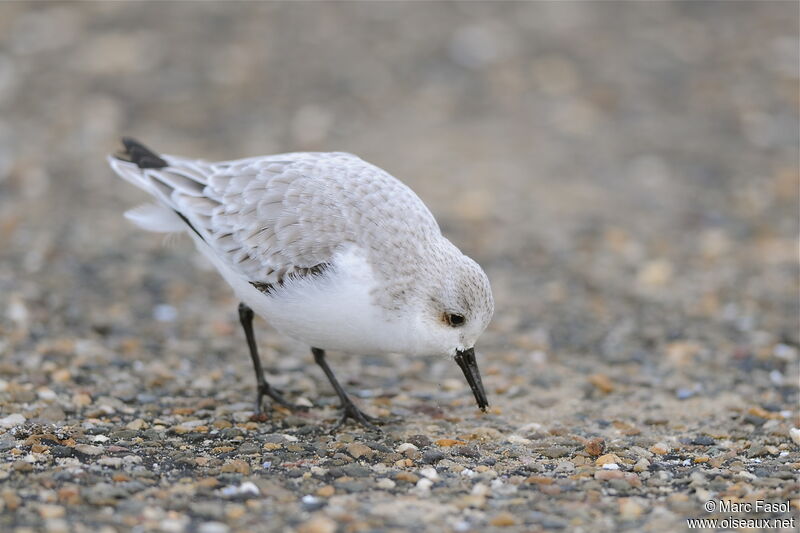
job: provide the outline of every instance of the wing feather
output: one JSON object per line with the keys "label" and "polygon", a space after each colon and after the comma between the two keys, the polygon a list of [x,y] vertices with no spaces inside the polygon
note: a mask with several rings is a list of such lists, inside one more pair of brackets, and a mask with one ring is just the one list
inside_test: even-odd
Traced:
{"label": "wing feather", "polygon": [[164,155],[168,168],[145,170],[152,192],[189,221],[201,237],[224,262],[248,281],[266,291],[288,278],[321,273],[343,245],[368,241],[372,247],[384,247],[389,255],[407,253],[391,243],[382,226],[387,218],[396,230],[413,227],[423,238],[426,232],[439,232],[436,222],[419,199],[406,187],[383,171],[350,154],[338,153],[294,153],[213,163]]}

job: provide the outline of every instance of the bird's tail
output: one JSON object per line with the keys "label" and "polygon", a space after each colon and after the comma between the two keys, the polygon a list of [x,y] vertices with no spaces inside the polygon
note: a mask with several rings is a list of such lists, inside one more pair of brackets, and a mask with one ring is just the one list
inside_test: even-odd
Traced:
{"label": "bird's tail", "polygon": [[124,150],[114,155],[118,159],[133,163],[141,169],[150,168],[154,168],[158,169],[168,166],[167,162],[159,156],[139,142],[129,137],[123,137],[121,140],[124,147]]}
{"label": "bird's tail", "polygon": [[145,230],[160,232],[172,232],[184,230],[191,226],[181,213],[180,202],[181,197],[190,196],[201,196],[205,184],[193,173],[187,173],[185,169],[171,166],[170,162],[155,153],[134,139],[126,137],[122,139],[124,150],[107,157],[109,164],[118,175],[130,183],[144,190],[160,201],[156,204],[145,204],[126,212],[124,216]]}

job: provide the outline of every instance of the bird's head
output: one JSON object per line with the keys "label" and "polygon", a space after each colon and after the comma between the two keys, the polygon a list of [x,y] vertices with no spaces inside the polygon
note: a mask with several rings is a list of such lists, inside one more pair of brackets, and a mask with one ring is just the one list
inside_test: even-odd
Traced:
{"label": "bird's head", "polygon": [[487,327],[493,315],[494,305],[491,289],[487,276],[478,264],[451,245],[451,249],[431,265],[431,282],[419,287],[419,305],[423,308],[417,315],[416,342],[421,352],[451,356],[462,370],[472,390],[479,407],[484,411],[488,405],[476,360],[474,348],[479,337]]}

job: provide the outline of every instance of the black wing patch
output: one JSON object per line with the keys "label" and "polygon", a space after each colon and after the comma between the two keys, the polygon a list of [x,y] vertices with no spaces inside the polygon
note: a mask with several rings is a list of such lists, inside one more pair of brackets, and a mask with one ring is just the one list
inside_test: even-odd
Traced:
{"label": "black wing patch", "polygon": [[114,155],[120,159],[134,163],[141,169],[151,168],[158,169],[169,166],[167,162],[142,144],[134,139],[125,136],[121,140],[125,148],[125,151]]}
{"label": "black wing patch", "polygon": [[261,292],[268,295],[273,293],[278,288],[282,287],[287,280],[299,279],[311,276],[318,276],[323,274],[330,267],[330,263],[319,263],[321,264],[306,268],[298,268],[288,273],[284,276],[278,279],[278,281],[273,283],[268,283],[256,281],[251,281],[250,284]]}

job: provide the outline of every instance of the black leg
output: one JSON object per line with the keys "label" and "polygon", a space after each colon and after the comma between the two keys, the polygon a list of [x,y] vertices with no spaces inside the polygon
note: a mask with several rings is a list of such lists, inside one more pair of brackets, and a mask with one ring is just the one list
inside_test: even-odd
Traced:
{"label": "black leg", "polygon": [[262,400],[266,395],[278,403],[284,406],[293,408],[297,407],[286,400],[277,390],[270,386],[265,379],[254,335],[253,324],[254,313],[251,308],[244,303],[240,303],[238,309],[240,321],[245,333],[256,376],[257,384],[256,415],[262,415]]}
{"label": "black leg", "polygon": [[327,363],[324,350],[312,347],[311,349],[316,363],[320,366],[326,375],[338,396],[341,402],[341,406],[343,410],[341,417],[332,429],[332,431],[337,429],[344,424],[349,417],[367,428],[380,431],[381,430],[372,423],[379,420],[367,414],[357,408],[341,386]]}

